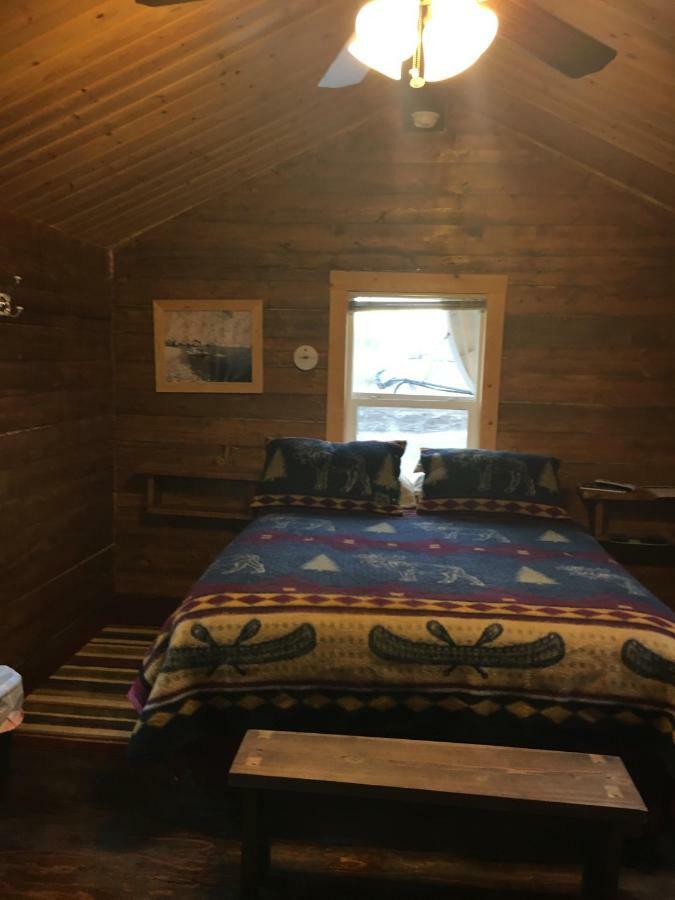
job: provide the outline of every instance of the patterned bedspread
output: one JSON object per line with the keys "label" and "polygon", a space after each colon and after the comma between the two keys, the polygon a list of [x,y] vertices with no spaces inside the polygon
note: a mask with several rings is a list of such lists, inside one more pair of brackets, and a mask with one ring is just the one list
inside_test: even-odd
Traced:
{"label": "patterned bedspread", "polygon": [[391,733],[565,746],[565,739],[581,737],[601,752],[638,741],[672,755],[675,693],[675,616],[603,551],[593,538],[569,521],[530,518],[407,515],[401,518],[294,511],[264,514],[252,523],[211,565],[161,631],[129,695],[141,714],[129,748],[133,756],[156,755],[199,737],[250,727],[308,727],[318,730]]}

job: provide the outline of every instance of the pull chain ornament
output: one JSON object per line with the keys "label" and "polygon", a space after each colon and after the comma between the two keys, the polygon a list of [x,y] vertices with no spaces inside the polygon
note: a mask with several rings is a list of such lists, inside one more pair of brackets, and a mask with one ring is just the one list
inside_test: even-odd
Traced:
{"label": "pull chain ornament", "polygon": [[409,71],[410,79],[410,86],[413,88],[421,88],[427,83],[422,74],[423,50],[423,33],[428,13],[428,8],[430,4],[430,0],[421,0],[419,10],[417,34],[417,44],[412,59],[412,65]]}

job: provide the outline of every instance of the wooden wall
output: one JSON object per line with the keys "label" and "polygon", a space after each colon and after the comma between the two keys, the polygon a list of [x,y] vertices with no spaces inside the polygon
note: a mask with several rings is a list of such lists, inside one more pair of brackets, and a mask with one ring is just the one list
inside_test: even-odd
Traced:
{"label": "wooden wall", "polygon": [[[450,111],[451,132],[442,134],[402,134],[397,117],[386,116],[224,196],[220,196],[127,245],[116,255],[117,282],[115,306],[118,590],[132,595],[181,594],[221,545],[225,533],[213,525],[146,521],[141,512],[141,479],[132,476],[140,464],[181,461],[216,465],[225,443],[238,446],[235,461],[260,463],[264,437],[277,434],[323,436],[325,419],[328,277],[331,269],[348,269],[505,274],[509,277],[498,444],[502,448],[559,454],[564,461],[564,481],[569,488],[590,477],[673,482],[675,424],[675,320],[672,217],[590,173],[479,116]],[[263,298],[265,305],[265,394],[258,396],[155,394],[153,385],[152,298]],[[290,352],[298,343],[313,343],[322,355],[318,369],[304,374],[294,370]]]}
{"label": "wooden wall", "polygon": [[0,236],[0,278],[21,274],[24,283],[13,293],[26,310],[20,320],[0,320],[0,662],[16,667],[28,682],[62,660],[76,637],[112,594],[112,451],[110,317],[111,283],[106,252],[62,236],[54,230],[17,219],[3,212]]}

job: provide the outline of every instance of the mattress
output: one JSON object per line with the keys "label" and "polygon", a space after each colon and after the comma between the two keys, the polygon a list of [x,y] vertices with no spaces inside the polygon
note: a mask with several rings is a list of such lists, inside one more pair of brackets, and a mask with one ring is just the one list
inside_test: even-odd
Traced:
{"label": "mattress", "polygon": [[401,518],[297,510],[261,514],[218,556],[162,628],[129,695],[140,715],[129,746],[132,757],[156,756],[198,739],[234,734],[248,727],[283,727],[351,733],[402,735],[618,752],[638,746],[672,758],[675,678],[675,619],[672,612],[605,552],[595,539],[571,521],[498,514],[406,515]]}

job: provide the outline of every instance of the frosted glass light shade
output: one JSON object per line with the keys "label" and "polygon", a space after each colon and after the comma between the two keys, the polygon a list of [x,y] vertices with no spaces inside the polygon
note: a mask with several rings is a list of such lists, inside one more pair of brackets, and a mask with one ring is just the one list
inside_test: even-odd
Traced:
{"label": "frosted glass light shade", "polygon": [[494,40],[498,27],[498,18],[492,10],[475,0],[432,0],[430,11],[423,33],[424,67],[424,76],[427,81],[439,81],[453,77],[473,65]]}
{"label": "frosted glass light shade", "polygon": [[402,63],[413,56],[417,41],[417,26],[419,11],[419,0],[370,0],[358,13],[355,24],[355,37],[348,47],[349,52],[356,58],[369,67],[393,79],[400,80]]}

